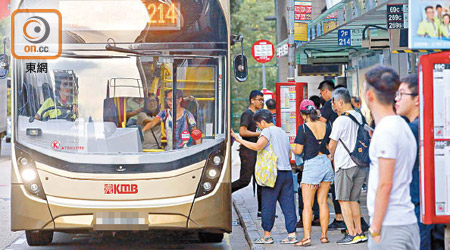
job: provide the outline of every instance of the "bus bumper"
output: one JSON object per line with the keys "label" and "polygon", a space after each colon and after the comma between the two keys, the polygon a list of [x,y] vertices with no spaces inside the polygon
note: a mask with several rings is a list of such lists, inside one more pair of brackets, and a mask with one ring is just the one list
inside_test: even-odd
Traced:
{"label": "bus bumper", "polygon": [[229,181],[216,186],[216,191],[208,195],[194,200],[194,195],[163,201],[159,206],[153,201],[138,201],[127,207],[128,202],[114,201],[109,202],[97,201],[85,201],[65,199],[47,196],[47,201],[36,198],[28,194],[22,185],[12,185],[11,192],[15,201],[11,206],[11,231],[28,230],[80,231],[115,231],[160,230],[191,230],[207,232],[231,232],[231,190]]}

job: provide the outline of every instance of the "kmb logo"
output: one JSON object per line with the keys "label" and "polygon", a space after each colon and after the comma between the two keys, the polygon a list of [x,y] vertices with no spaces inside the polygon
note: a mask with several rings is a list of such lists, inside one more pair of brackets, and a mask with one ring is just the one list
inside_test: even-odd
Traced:
{"label": "kmb logo", "polygon": [[136,184],[104,184],[104,193],[107,194],[137,194],[138,192],[138,185]]}
{"label": "kmb logo", "polygon": [[12,13],[11,19],[12,30],[11,28],[12,46],[12,55],[18,59],[56,59],[61,55],[62,49],[62,18],[60,12],[55,9],[18,9]]}

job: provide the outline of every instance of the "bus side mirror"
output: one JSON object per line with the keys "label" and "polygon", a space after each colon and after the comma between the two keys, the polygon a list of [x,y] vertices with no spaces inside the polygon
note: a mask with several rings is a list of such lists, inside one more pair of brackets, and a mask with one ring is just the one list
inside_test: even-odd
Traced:
{"label": "bus side mirror", "polygon": [[247,59],[245,55],[236,55],[234,59],[234,69],[235,79],[240,82],[243,82],[247,80],[248,74]]}
{"label": "bus side mirror", "polygon": [[0,79],[3,79],[7,77],[9,72],[9,58],[6,52],[7,39],[5,38],[3,41],[3,47],[4,49],[3,54],[0,54]]}

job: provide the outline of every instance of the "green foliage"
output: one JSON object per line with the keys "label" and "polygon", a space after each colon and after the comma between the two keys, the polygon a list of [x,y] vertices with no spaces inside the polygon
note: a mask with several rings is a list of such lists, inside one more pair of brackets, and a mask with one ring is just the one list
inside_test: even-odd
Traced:
{"label": "green foliage", "polygon": [[[274,15],[275,11],[275,0],[231,0],[231,28],[232,34],[239,34],[244,36],[244,54],[248,57],[249,75],[247,81],[243,83],[238,82],[232,78],[232,92],[231,96],[232,100],[232,125],[234,129],[238,128],[240,119],[239,118],[242,113],[248,106],[248,96],[251,91],[255,89],[262,90],[262,73],[261,64],[255,61],[251,55],[252,44],[261,39],[265,39],[275,44],[276,42],[276,21],[266,21],[263,19],[267,16]],[[266,78],[267,90],[275,91],[277,68],[268,66],[276,65],[276,57],[270,62],[266,64]],[[234,45],[232,49],[232,55],[234,56],[241,53],[240,43]]]}

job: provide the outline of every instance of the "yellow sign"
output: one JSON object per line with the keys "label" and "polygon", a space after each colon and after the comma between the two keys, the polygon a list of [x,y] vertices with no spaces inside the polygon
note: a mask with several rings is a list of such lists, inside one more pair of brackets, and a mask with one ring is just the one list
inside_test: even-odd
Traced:
{"label": "yellow sign", "polygon": [[329,22],[324,22],[323,25],[323,33],[325,34],[331,30],[335,29],[337,26],[337,21],[327,21]]}
{"label": "yellow sign", "polygon": [[294,32],[294,40],[297,41],[303,41],[307,42],[308,40],[308,25],[307,23],[303,23],[299,22],[301,23],[295,23]]}

